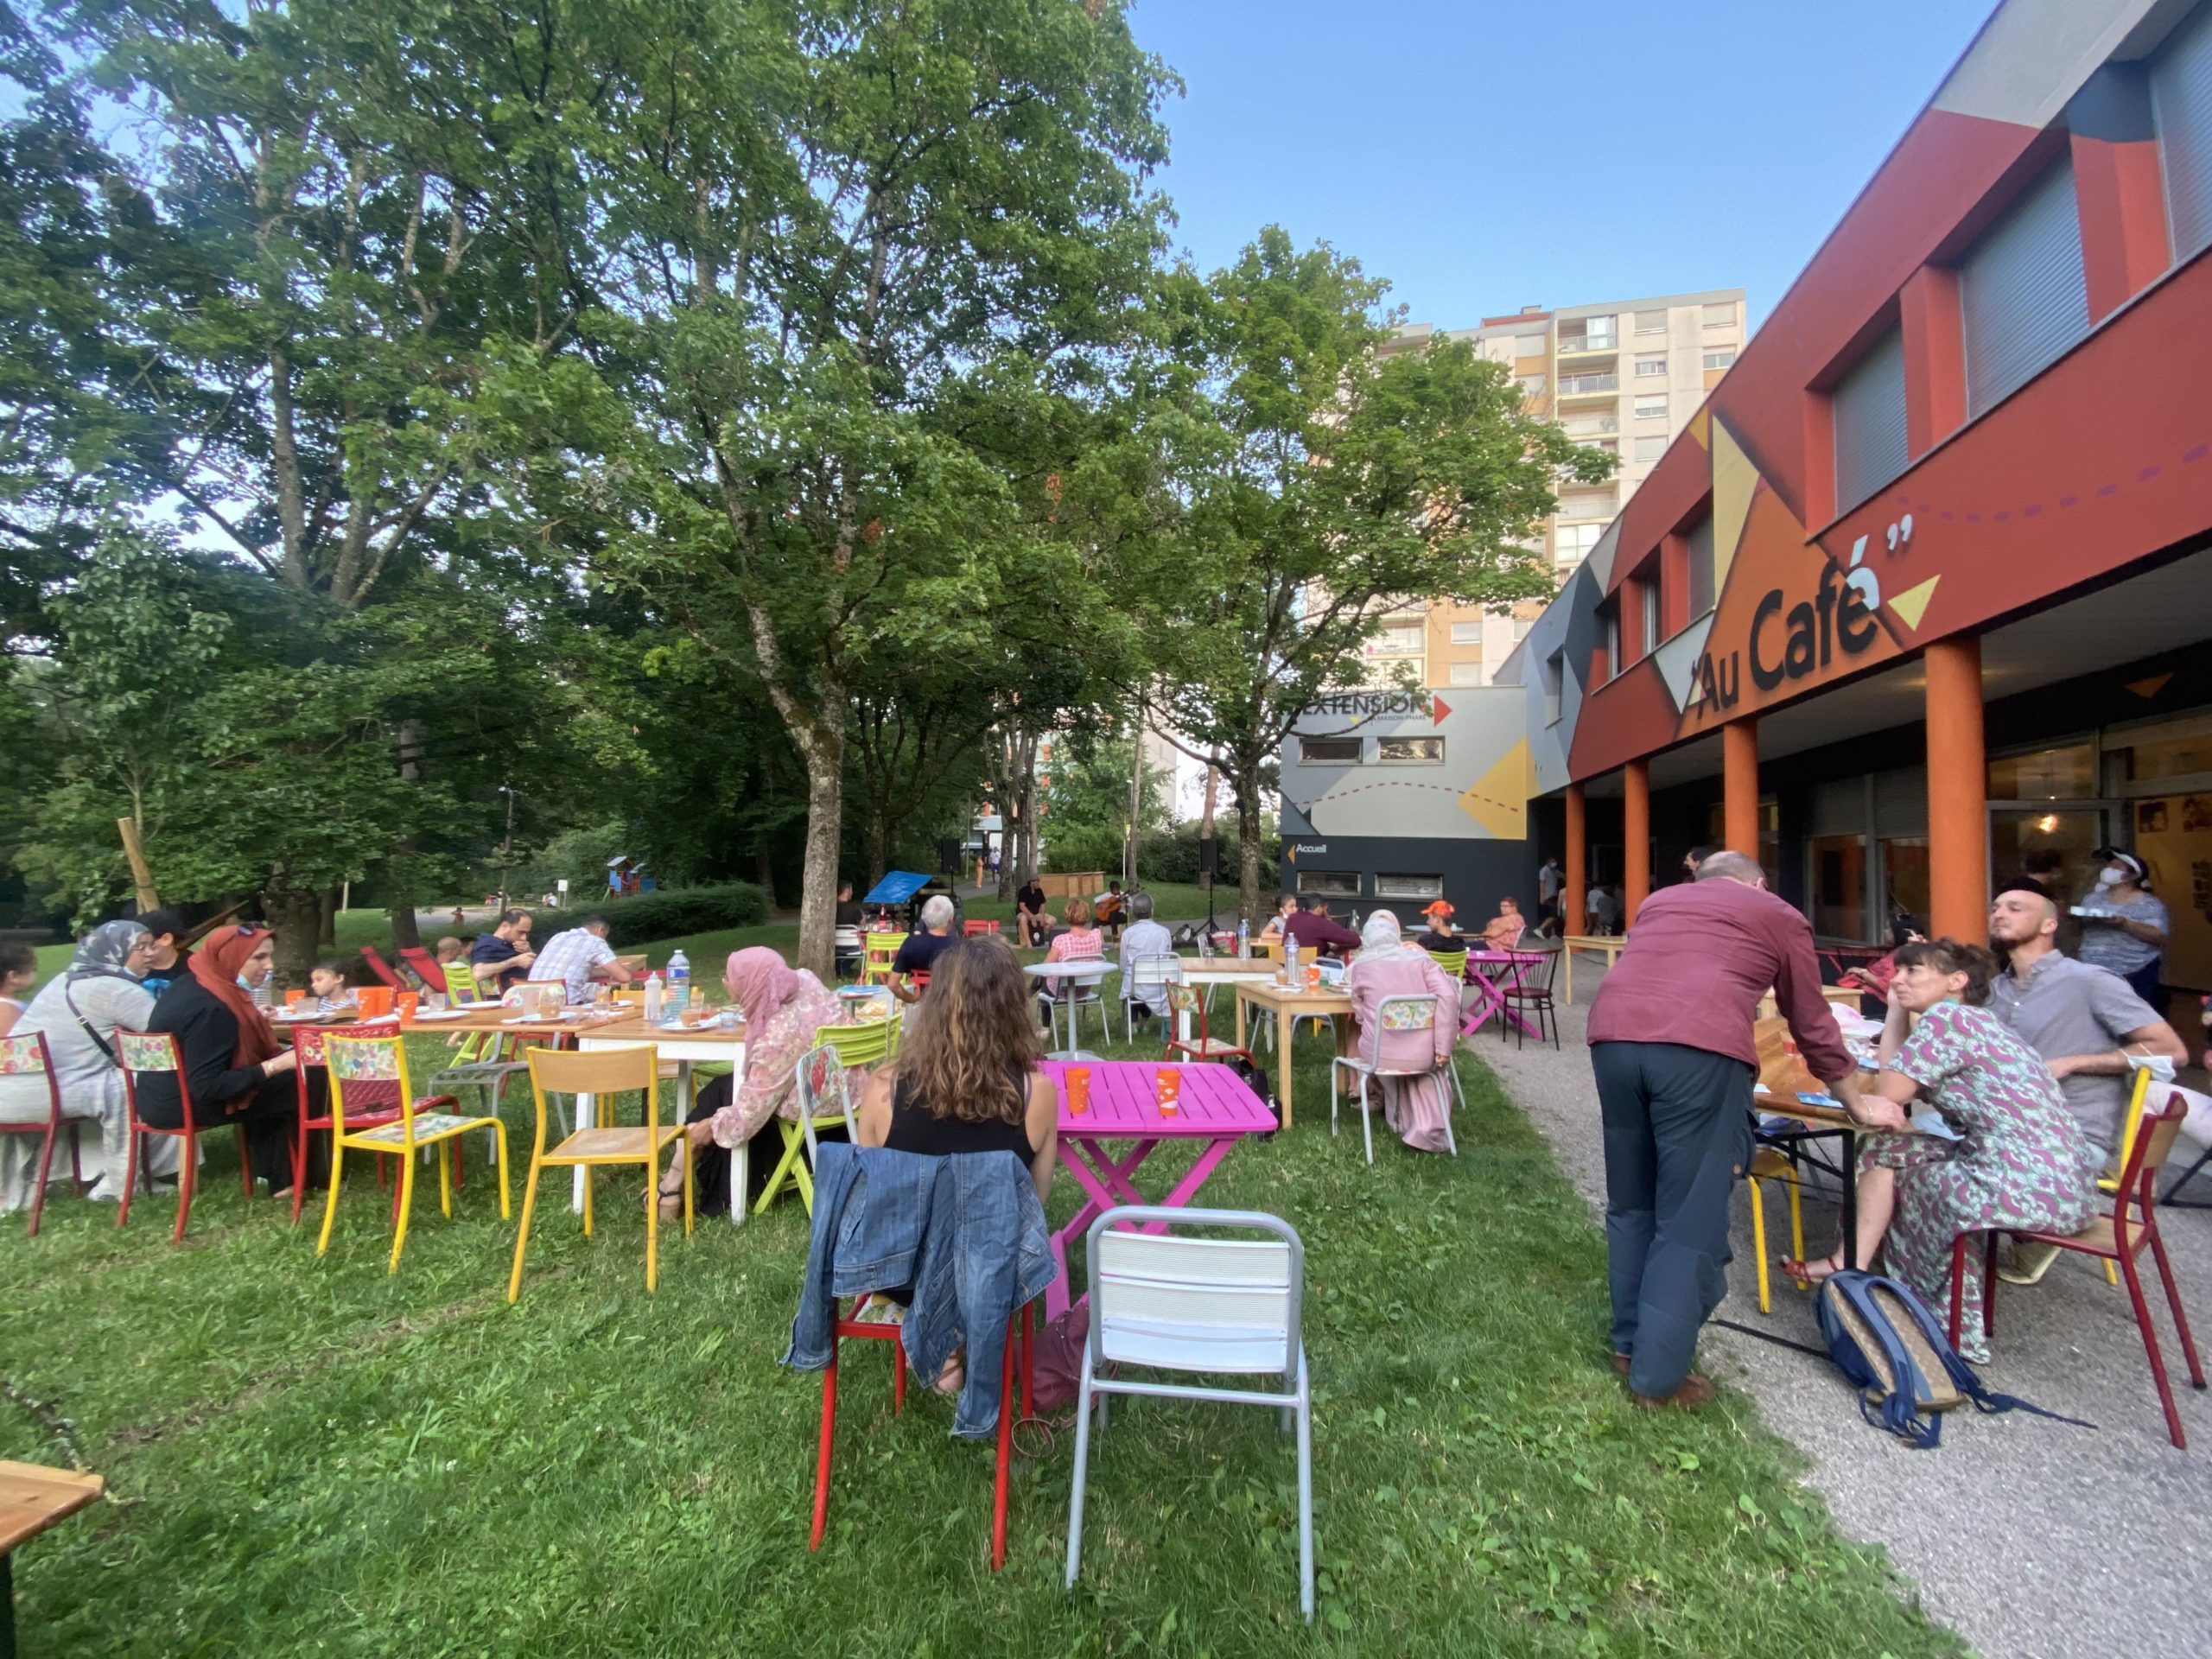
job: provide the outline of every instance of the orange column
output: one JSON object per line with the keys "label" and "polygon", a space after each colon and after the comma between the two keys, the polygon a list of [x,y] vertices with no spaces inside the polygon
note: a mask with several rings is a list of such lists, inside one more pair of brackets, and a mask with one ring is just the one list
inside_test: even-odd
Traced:
{"label": "orange column", "polygon": [[1760,856],[1757,728],[1756,718],[1745,718],[1723,726],[1724,838],[1726,848],[1757,859]]}
{"label": "orange column", "polygon": [[1989,896],[1981,654],[1979,638],[1968,635],[1931,643],[1925,652],[1931,933],[1978,943],[1986,936]]}
{"label": "orange column", "polygon": [[1624,768],[1624,887],[1622,914],[1624,931],[1632,925],[1641,905],[1649,892],[1650,845],[1648,760],[1637,760],[1628,762]]}
{"label": "orange column", "polygon": [[1569,784],[1565,798],[1566,817],[1566,849],[1560,924],[1561,934],[1580,934],[1586,925],[1586,822],[1584,786],[1578,782]]}

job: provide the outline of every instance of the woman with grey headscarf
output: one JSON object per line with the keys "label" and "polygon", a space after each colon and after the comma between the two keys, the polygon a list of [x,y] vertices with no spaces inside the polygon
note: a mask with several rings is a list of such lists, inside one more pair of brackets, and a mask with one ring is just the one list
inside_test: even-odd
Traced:
{"label": "woman with grey headscarf", "polygon": [[[114,1056],[116,1028],[143,1029],[156,1001],[139,978],[152,956],[152,937],[135,920],[106,922],[85,937],[67,969],[37,992],[11,1035],[44,1034],[58,1084],[65,1118],[96,1120],[100,1127],[99,1160],[99,1178],[92,1194],[95,1199],[119,1200],[126,1162],[128,1122],[124,1081]],[[0,1214],[28,1206],[35,1177],[37,1143],[32,1136],[0,1135]],[[45,1077],[21,1075],[0,1077],[0,1122],[41,1122],[48,1117],[49,1098]],[[179,1151],[175,1142],[159,1139],[149,1151],[152,1173],[174,1175]]]}

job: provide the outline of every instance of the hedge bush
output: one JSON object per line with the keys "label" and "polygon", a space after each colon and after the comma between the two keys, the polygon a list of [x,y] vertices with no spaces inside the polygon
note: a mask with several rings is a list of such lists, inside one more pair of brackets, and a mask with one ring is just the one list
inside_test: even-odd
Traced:
{"label": "hedge bush", "polygon": [[[1148,833],[1142,838],[1139,851],[1139,872],[1144,881],[1194,884],[1198,880],[1198,825],[1195,820],[1179,823],[1171,831]],[[1217,836],[1218,882],[1232,888],[1239,880],[1239,841],[1233,832]],[[1277,838],[1270,835],[1262,842],[1261,877],[1263,890],[1278,883]]]}
{"label": "hedge bush", "polygon": [[769,918],[766,892],[755,883],[733,882],[710,887],[662,890],[594,905],[575,906],[567,912],[535,912],[534,935],[546,938],[566,925],[561,917],[595,913],[604,915],[611,924],[610,943],[622,949],[675,937],[761,924]]}

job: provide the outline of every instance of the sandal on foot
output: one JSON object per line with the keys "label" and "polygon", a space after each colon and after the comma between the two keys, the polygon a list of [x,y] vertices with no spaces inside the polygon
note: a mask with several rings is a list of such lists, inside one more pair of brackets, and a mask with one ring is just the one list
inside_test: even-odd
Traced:
{"label": "sandal on foot", "polygon": [[1816,1260],[1802,1260],[1787,1257],[1779,1258],[1778,1264],[1781,1272],[1801,1290],[1810,1290],[1844,1268],[1839,1256],[1832,1255]]}

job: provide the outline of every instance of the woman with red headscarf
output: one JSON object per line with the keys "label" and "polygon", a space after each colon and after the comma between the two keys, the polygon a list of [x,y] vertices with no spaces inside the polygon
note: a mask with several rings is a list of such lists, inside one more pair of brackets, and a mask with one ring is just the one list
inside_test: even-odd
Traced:
{"label": "woman with red headscarf", "polygon": [[[271,968],[274,935],[265,929],[245,925],[221,926],[186,959],[190,971],[171,982],[153,1009],[147,1029],[175,1037],[197,1127],[201,1130],[244,1121],[252,1173],[268,1180],[272,1192],[288,1192],[291,1185],[290,1131],[298,1120],[294,1054],[283,1049],[269,1021],[251,999],[248,988],[265,983]],[[174,1073],[140,1073],[135,1083],[138,1117],[152,1127],[181,1128],[182,1109]]]}
{"label": "woman with red headscarf", "polygon": [[[753,1137],[772,1116],[797,1119],[798,1110],[796,1085],[798,1066],[821,1027],[842,1022],[838,1000],[809,971],[790,968],[777,951],[766,947],[751,947],[730,954],[726,967],[725,987],[745,1019],[746,1039],[742,1077],[718,1077],[703,1088],[686,1121],[690,1141],[696,1206],[702,1210],[727,1209],[730,1197],[730,1151]],[[681,1169],[673,1171],[660,1194],[664,1215],[681,1213]],[[753,1158],[748,1173],[754,1183],[764,1185],[775,1159]]]}

